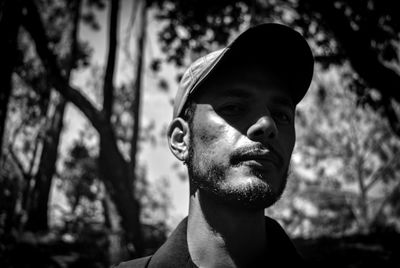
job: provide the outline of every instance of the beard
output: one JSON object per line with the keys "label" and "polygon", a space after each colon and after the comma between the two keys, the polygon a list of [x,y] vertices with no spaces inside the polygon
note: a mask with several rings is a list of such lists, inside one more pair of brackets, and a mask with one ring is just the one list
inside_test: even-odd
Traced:
{"label": "beard", "polygon": [[[251,176],[258,178],[255,183],[251,183],[240,185],[233,185],[227,178],[227,167],[219,164],[211,158],[206,153],[198,151],[195,144],[191,138],[189,144],[189,155],[187,163],[190,183],[190,190],[192,195],[198,190],[210,197],[215,201],[236,207],[248,210],[257,210],[264,209],[271,206],[279,200],[286,186],[289,168],[288,166],[280,179],[279,177],[279,187],[274,191],[267,174],[255,168],[250,168],[249,171]],[[242,164],[237,162],[238,152],[233,152],[229,157],[232,168],[240,166]]]}

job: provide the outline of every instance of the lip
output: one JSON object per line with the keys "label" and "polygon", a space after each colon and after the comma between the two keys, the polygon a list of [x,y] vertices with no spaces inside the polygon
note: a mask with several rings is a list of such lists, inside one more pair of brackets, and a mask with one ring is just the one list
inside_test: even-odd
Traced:
{"label": "lip", "polygon": [[269,153],[251,153],[243,155],[240,158],[240,162],[246,162],[258,165],[262,165],[263,166],[272,164],[276,167],[280,166],[279,165],[279,159],[272,154],[273,153],[267,152]]}

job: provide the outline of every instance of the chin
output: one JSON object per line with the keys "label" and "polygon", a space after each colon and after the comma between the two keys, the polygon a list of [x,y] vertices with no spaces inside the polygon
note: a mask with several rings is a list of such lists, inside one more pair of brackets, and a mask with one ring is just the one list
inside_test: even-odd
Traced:
{"label": "chin", "polygon": [[[229,182],[221,183],[222,184],[229,188],[229,187],[241,189],[246,189],[250,192],[254,187],[255,191],[266,191],[274,193],[278,195],[281,189],[285,187],[285,181],[282,181],[283,176],[278,176],[275,172],[267,171],[269,172],[261,171],[254,169],[245,169],[247,170],[242,170],[234,172],[230,176],[226,176],[226,178],[230,178]],[[256,190],[260,188],[262,190]]]}
{"label": "chin", "polygon": [[234,167],[227,167],[223,165],[213,165],[206,168],[199,168],[199,164],[190,160],[188,168],[191,187],[191,193],[199,191],[208,196],[217,202],[241,209],[254,210],[262,210],[271,206],[279,199],[285,187],[287,176],[278,176],[278,171],[274,169],[261,169],[246,165],[242,165]]}
{"label": "chin", "polygon": [[258,178],[254,177],[248,177],[240,182],[232,183],[222,183],[211,188],[207,187],[201,187],[203,192],[205,192],[212,197],[217,201],[224,204],[236,207],[240,209],[253,210],[262,210],[273,205],[277,201],[279,200],[280,196],[276,191],[272,190],[270,185],[266,182],[262,181]]}

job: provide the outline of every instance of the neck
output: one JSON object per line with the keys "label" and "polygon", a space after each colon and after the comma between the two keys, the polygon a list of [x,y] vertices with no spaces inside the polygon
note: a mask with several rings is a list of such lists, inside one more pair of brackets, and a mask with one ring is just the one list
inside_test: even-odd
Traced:
{"label": "neck", "polygon": [[194,263],[200,267],[251,267],[251,264],[260,263],[265,252],[266,244],[266,235],[264,213],[264,209],[253,211],[235,207],[217,201],[201,191],[197,191],[191,195],[190,200],[188,222],[187,237],[189,252]]}

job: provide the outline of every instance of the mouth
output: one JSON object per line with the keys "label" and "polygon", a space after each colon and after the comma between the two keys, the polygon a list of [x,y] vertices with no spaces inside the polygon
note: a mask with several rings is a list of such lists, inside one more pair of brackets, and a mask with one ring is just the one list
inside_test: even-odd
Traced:
{"label": "mouth", "polygon": [[278,156],[272,152],[268,150],[258,150],[256,151],[252,151],[241,154],[236,158],[234,159],[233,164],[239,165],[245,163],[254,166],[258,166],[261,168],[265,168],[268,166],[272,165],[278,168],[280,164],[280,160]]}
{"label": "mouth", "polygon": [[279,165],[275,162],[275,160],[269,157],[251,156],[247,157],[245,157],[239,162],[246,163],[256,166],[265,167],[271,165],[272,165],[276,167]]}

